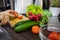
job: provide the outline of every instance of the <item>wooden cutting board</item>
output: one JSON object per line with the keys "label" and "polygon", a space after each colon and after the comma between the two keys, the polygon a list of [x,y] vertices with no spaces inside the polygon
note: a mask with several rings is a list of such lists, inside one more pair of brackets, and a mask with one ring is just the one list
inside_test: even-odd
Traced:
{"label": "wooden cutting board", "polygon": [[22,19],[18,19],[18,18],[11,20],[9,22],[12,28],[13,27],[14,27],[15,24],[21,21],[28,20],[30,20],[28,18],[22,15],[24,17]]}

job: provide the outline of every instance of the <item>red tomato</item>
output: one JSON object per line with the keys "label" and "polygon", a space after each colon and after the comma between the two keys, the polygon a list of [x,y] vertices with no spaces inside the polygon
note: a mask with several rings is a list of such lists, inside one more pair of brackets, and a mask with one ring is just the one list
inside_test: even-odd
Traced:
{"label": "red tomato", "polygon": [[51,38],[50,40],[52,40]]}
{"label": "red tomato", "polygon": [[32,29],[32,33],[36,34],[40,33],[39,32],[40,27],[38,26],[33,26]]}
{"label": "red tomato", "polygon": [[60,35],[56,32],[53,32],[49,34],[48,38],[51,40],[58,40],[59,36]]}
{"label": "red tomato", "polygon": [[22,19],[24,17],[22,16],[18,16],[19,19]]}
{"label": "red tomato", "polygon": [[17,18],[18,14],[17,12],[11,12],[10,14],[14,15],[15,18],[16,16]]}
{"label": "red tomato", "polygon": [[16,17],[19,15],[17,14],[19,13],[15,12],[12,14]]}

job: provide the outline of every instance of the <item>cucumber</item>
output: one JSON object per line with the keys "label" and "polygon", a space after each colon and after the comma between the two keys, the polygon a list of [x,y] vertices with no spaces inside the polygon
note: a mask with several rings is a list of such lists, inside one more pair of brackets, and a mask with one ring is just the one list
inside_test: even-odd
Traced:
{"label": "cucumber", "polygon": [[27,22],[31,22],[31,20],[24,20],[26,21],[21,21],[17,23],[14,25],[15,27],[19,25],[24,24]]}
{"label": "cucumber", "polygon": [[15,28],[14,29],[15,32],[20,32],[28,30],[30,28],[35,25],[39,25],[39,22],[33,21],[29,22],[27,22],[18,26]]}

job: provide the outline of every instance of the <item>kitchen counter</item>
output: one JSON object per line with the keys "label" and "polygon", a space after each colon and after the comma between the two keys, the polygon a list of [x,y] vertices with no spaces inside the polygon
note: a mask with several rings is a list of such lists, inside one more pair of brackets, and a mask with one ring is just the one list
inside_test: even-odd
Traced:
{"label": "kitchen counter", "polygon": [[[39,35],[34,35],[34,34],[32,34],[31,29],[24,32],[21,32],[21,33],[16,33],[16,32],[14,32],[13,28],[11,28],[11,26],[7,23],[5,26],[2,27],[5,28],[7,31],[11,35],[12,40],[42,40],[40,39]],[[52,19],[52,18],[50,20],[53,20],[54,21],[55,20],[56,21],[55,19],[57,18],[54,18]],[[58,26],[57,24],[56,26]],[[54,20],[53,19],[54,19]]]}
{"label": "kitchen counter", "polygon": [[14,31],[10,26],[7,22],[7,25],[4,26],[3,29],[4,27],[11,36],[12,40],[40,40],[40,39],[39,35],[36,35],[32,34],[31,30],[28,30],[24,32],[18,33],[14,32]]}

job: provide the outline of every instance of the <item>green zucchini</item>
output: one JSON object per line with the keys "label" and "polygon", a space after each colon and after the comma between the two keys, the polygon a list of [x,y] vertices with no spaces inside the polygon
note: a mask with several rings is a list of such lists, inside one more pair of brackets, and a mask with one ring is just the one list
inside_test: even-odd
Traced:
{"label": "green zucchini", "polygon": [[31,22],[27,22],[18,26],[17,25],[15,29],[14,27],[14,31],[16,32],[20,32],[25,31],[32,27],[32,26],[40,24],[38,23],[40,22],[32,21]]}
{"label": "green zucchini", "polygon": [[24,20],[26,21],[21,21],[17,23],[14,25],[15,27],[19,25],[24,24],[27,22],[31,22],[31,20]]}

